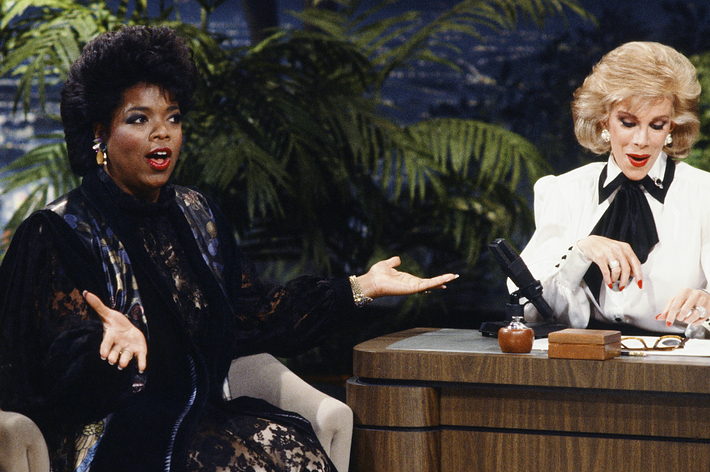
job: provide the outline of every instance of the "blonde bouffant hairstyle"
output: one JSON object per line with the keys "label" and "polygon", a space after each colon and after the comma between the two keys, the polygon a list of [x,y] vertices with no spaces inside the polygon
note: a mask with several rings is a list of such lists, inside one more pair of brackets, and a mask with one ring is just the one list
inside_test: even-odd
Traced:
{"label": "blonde bouffant hairstyle", "polygon": [[701,89],[695,68],[687,58],[673,48],[654,42],[629,42],[609,52],[594,67],[592,72],[574,94],[572,105],[575,133],[579,143],[597,154],[610,152],[610,144],[601,138],[601,132],[610,116],[613,107],[623,102],[630,107],[629,111],[638,110],[659,100],[670,98],[672,102],[673,144],[664,146],[663,150],[670,156],[677,158],[687,157],[699,134],[698,101]]}

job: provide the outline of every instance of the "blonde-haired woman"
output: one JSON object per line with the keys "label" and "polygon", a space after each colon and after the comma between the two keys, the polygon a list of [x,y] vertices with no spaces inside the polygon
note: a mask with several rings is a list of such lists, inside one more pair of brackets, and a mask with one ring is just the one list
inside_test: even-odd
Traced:
{"label": "blonde-haired woman", "polygon": [[[606,162],[595,162],[559,176],[546,176],[535,184],[535,209],[536,231],[521,255],[535,276],[542,281],[544,296],[560,321],[574,327],[614,328],[626,332],[676,333],[697,337],[710,336],[710,294],[706,293],[710,271],[710,181],[710,174],[676,160],[687,157],[699,131],[697,107],[700,88],[694,67],[687,58],[672,48],[654,42],[630,42],[606,54],[575,93],[572,105],[576,136],[581,145],[598,154],[609,153]],[[529,304],[526,308],[526,319],[535,319],[537,314]]]}

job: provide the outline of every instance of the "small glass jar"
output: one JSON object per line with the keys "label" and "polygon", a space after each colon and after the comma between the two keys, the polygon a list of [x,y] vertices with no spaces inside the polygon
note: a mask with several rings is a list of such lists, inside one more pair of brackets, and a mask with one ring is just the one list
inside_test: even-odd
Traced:
{"label": "small glass jar", "polygon": [[534,339],[534,331],[522,323],[522,316],[513,316],[513,319],[507,327],[500,328],[498,332],[498,341],[502,352],[509,353],[527,353],[531,352]]}

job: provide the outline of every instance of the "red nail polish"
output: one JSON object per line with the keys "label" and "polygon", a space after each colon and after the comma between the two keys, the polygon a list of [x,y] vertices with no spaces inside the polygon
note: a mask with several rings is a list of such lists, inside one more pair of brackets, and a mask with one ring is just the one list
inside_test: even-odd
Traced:
{"label": "red nail polish", "polygon": [[658,316],[657,314],[655,318],[658,319],[660,319],[658,318],[662,315],[660,314],[658,314]]}
{"label": "red nail polish", "polygon": [[611,284],[608,284],[609,289],[612,289],[613,288],[613,284],[609,283]]}
{"label": "red nail polish", "polygon": [[670,321],[667,321],[666,324],[669,328],[672,324]]}
{"label": "red nail polish", "polygon": [[643,282],[644,281],[640,280],[637,282],[639,289],[642,289],[643,287],[642,288],[643,284]]}
{"label": "red nail polish", "polygon": [[620,292],[624,290],[625,286],[621,286],[619,289]]}

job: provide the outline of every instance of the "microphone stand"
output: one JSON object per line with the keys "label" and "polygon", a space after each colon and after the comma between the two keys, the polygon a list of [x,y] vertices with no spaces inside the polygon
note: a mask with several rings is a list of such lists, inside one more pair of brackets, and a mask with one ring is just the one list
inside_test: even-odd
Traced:
{"label": "microphone stand", "polygon": [[[515,316],[523,316],[524,306],[528,303],[532,303],[536,308],[545,321],[541,322],[534,322],[524,321],[525,325],[533,329],[536,338],[546,337],[551,332],[567,328],[566,325],[555,323],[553,311],[542,296],[542,286],[539,280],[533,278],[523,260],[504,239],[496,239],[488,247],[504,272],[519,288],[511,293],[509,301],[506,305],[505,321],[491,321],[482,323],[479,330],[484,336],[497,337],[498,329],[508,326]],[[528,300],[521,304],[521,298]]]}

